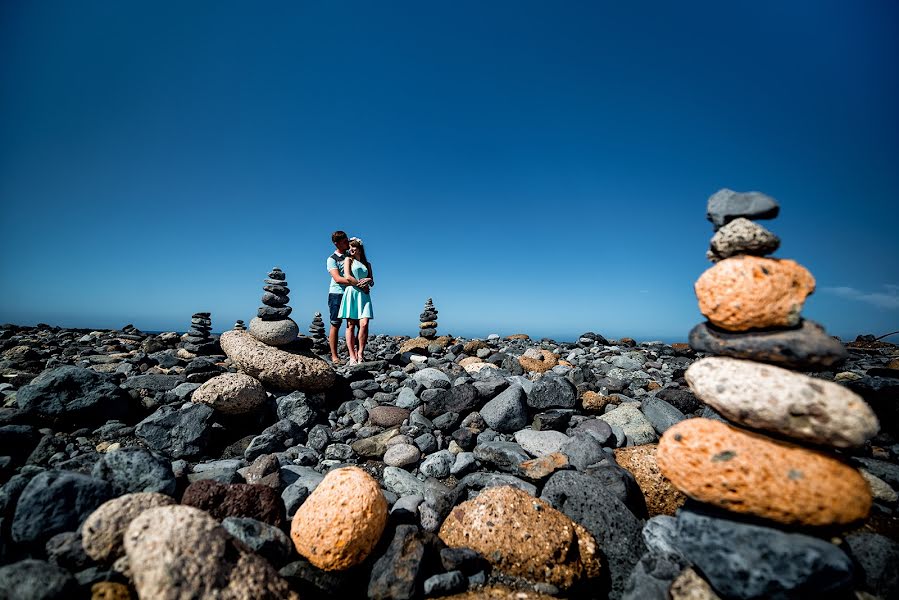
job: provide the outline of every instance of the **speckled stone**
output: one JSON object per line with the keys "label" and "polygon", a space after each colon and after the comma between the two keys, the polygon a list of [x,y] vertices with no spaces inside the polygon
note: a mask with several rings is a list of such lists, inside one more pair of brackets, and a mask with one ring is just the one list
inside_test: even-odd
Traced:
{"label": "speckled stone", "polygon": [[810,272],[793,260],[779,260],[749,256],[736,256],[722,261],[705,271],[696,282],[695,289],[700,311],[716,326],[731,331],[743,331],[759,328],[794,326],[799,323],[800,315],[805,299],[815,290],[815,281]]}
{"label": "speckled stone", "polygon": [[204,510],[217,519],[222,520],[228,517],[245,517],[252,518],[280,528],[284,521],[283,503],[277,491],[270,486],[234,483],[228,484],[209,479],[202,479],[193,482],[185,490],[182,496],[181,504],[195,507]]}
{"label": "speckled stone", "polygon": [[91,586],[91,600],[131,600],[131,595],[128,586],[121,583],[106,581],[96,583]]}
{"label": "speckled stone", "polygon": [[794,372],[775,366],[726,357],[707,357],[693,363],[686,371],[685,378],[695,395],[731,421],[757,429],[767,430],[800,440],[840,448],[861,446],[879,430],[878,418],[861,397],[842,385]]}
{"label": "speckled stone", "polygon": [[485,489],[475,498],[457,505],[451,512],[440,528],[439,536],[449,547],[467,547],[479,552],[498,570],[533,581],[549,583],[565,590],[577,582],[598,576],[600,572],[600,559],[595,540],[589,532],[544,501],[513,487],[501,486]]}
{"label": "speckled stone", "polygon": [[385,405],[383,406],[377,406],[369,409],[369,424],[381,427],[389,428],[402,424],[409,416],[411,411],[409,409],[393,406]]}
{"label": "speckled stone", "polygon": [[421,452],[415,445],[406,443],[398,443],[396,444],[388,444],[387,448],[383,456],[383,461],[386,465],[396,467],[403,467],[417,463],[421,456]]}
{"label": "speckled stone", "polygon": [[550,351],[545,349],[529,349],[538,351],[542,356],[542,360],[534,357],[528,356],[527,352],[518,358],[518,362],[524,370],[533,372],[542,373],[547,371],[558,365],[558,357]]}
{"label": "speckled stone", "polygon": [[666,430],[659,444],[657,461],[662,473],[679,489],[691,498],[739,513],[750,514],[784,524],[818,526],[851,523],[866,517],[872,503],[871,493],[865,480],[857,470],[828,455],[733,427],[715,420],[696,418],[683,421]]}
{"label": "speckled stone", "polygon": [[317,567],[326,571],[347,569],[364,561],[372,551],[383,533],[388,513],[387,503],[376,480],[358,467],[346,467],[329,472],[295,514],[291,528],[291,537],[298,552]]}
{"label": "speckled stone", "polygon": [[645,444],[647,445],[615,449],[615,456],[617,463],[632,474],[637,482],[644,496],[649,516],[664,515],[673,516],[686,500],[686,496],[677,489],[671,483],[662,473],[658,466],[656,458],[658,444]]}
{"label": "speckled stone", "polygon": [[217,411],[227,414],[242,414],[255,411],[266,402],[267,397],[265,389],[259,381],[252,377],[243,373],[224,373],[207,381],[194,391],[191,397],[191,402],[208,404]]}
{"label": "speckled stone", "polygon": [[222,349],[240,370],[257,379],[263,383],[284,391],[294,391],[315,392],[327,390],[333,385],[336,375],[332,368],[324,361],[320,359],[288,352],[272,347],[260,342],[244,331],[231,330],[222,334],[220,341]]}
{"label": "speckled stone", "polygon": [[710,251],[714,258],[718,260],[741,254],[764,256],[775,252],[780,244],[779,238],[764,227],[748,219],[740,217],[732,221],[717,231],[710,242]]}
{"label": "speckled stone", "polygon": [[126,494],[108,501],[98,507],[85,521],[82,528],[82,545],[86,554],[96,561],[102,563],[111,563],[124,554],[123,540],[125,532],[132,520],[146,510],[156,507],[176,504],[174,499],[164,494],[148,492]]}
{"label": "speckled stone", "polygon": [[580,399],[584,410],[594,412],[602,412],[605,408],[613,399],[612,397],[603,395],[594,391],[587,391],[582,394]]}
{"label": "speckled stone", "polygon": [[132,579],[139,597],[165,600],[186,598],[281,599],[299,600],[297,595],[267,561],[238,544],[216,520],[204,511],[192,507],[176,505],[148,509],[133,520],[126,531],[124,544],[132,573]]}

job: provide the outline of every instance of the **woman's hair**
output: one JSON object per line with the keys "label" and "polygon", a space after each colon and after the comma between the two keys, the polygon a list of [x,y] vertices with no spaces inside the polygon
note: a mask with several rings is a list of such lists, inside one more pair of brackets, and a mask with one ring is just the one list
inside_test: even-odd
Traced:
{"label": "woman's hair", "polygon": [[364,246],[361,240],[357,238],[351,238],[349,244],[353,248],[356,250],[353,258],[365,264],[370,273],[371,269],[370,264],[367,258]]}

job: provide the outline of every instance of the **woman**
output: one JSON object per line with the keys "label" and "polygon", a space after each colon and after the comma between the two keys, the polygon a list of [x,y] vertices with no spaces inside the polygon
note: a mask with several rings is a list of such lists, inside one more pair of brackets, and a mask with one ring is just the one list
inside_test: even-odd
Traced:
{"label": "woman", "polygon": [[[344,265],[345,277],[350,280],[350,285],[345,288],[338,314],[338,318],[347,319],[346,330],[346,339],[350,365],[357,364],[363,361],[364,351],[368,338],[368,321],[374,316],[370,296],[368,291],[373,284],[373,274],[371,266],[367,259],[364,247],[361,239],[354,237],[349,240],[349,254]],[[358,326],[358,339],[356,332]]]}

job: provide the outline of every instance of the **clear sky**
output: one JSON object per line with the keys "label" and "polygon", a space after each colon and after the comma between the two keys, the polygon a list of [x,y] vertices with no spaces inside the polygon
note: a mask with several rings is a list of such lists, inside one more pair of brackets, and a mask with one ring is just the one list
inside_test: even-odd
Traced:
{"label": "clear sky", "polygon": [[522,332],[565,340],[590,329],[611,337],[681,340],[700,319],[691,284],[710,265],[703,256],[713,229],[705,219],[706,198],[720,188],[764,191],[781,202],[781,218],[764,223],[783,239],[778,256],[798,260],[818,278],[804,314],[841,336],[899,330],[899,3],[894,0],[639,2],[126,2],[0,1],[0,321],[116,328],[131,322],[143,330],[186,329],[191,312],[209,310],[217,331],[254,316],[266,272],[275,265],[287,271],[295,319],[305,331],[315,310],[326,312],[330,232],[339,228],[364,239],[375,273],[373,332],[414,335],[423,302],[431,295],[440,313],[438,331],[468,336]]}

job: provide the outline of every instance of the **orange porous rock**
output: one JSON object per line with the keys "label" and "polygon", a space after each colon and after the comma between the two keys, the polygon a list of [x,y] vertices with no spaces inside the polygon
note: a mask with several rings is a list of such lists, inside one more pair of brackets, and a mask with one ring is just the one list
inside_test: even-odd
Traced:
{"label": "orange porous rock", "polygon": [[615,449],[616,462],[633,475],[643,493],[646,503],[649,516],[664,515],[674,516],[676,510],[684,504],[686,497],[661,473],[656,460],[658,444],[645,444],[640,446]]}
{"label": "orange porous rock", "polygon": [[661,438],[656,459],[663,475],[689,497],[735,512],[750,514],[784,524],[816,526],[851,523],[866,517],[873,501],[868,484],[858,471],[830,455],[747,431],[710,419],[695,418],[685,420],[669,428]]}
{"label": "orange porous rock", "polygon": [[449,547],[467,547],[481,553],[497,570],[535,582],[547,582],[565,590],[578,581],[598,576],[600,572],[599,550],[593,537],[587,530],[545,502],[513,487],[503,486],[486,489],[475,498],[457,505],[442,524],[438,535]]}
{"label": "orange porous rock", "polygon": [[542,360],[523,355],[517,358],[524,371],[530,371],[542,373],[551,369],[559,364],[559,359],[555,354],[548,350],[544,349],[535,349],[543,355]]}
{"label": "orange porous rock", "polygon": [[385,526],[388,512],[387,503],[376,480],[358,467],[346,467],[329,472],[295,514],[291,527],[291,537],[298,552],[318,568],[325,570],[343,570],[363,562],[368,557],[380,538]]}
{"label": "orange porous rock", "polygon": [[815,290],[815,280],[809,271],[794,261],[763,258],[743,255],[722,260],[701,275],[695,285],[695,292],[699,302],[699,308],[712,324],[730,331],[743,331],[756,328],[792,326],[798,324],[805,299]]}

